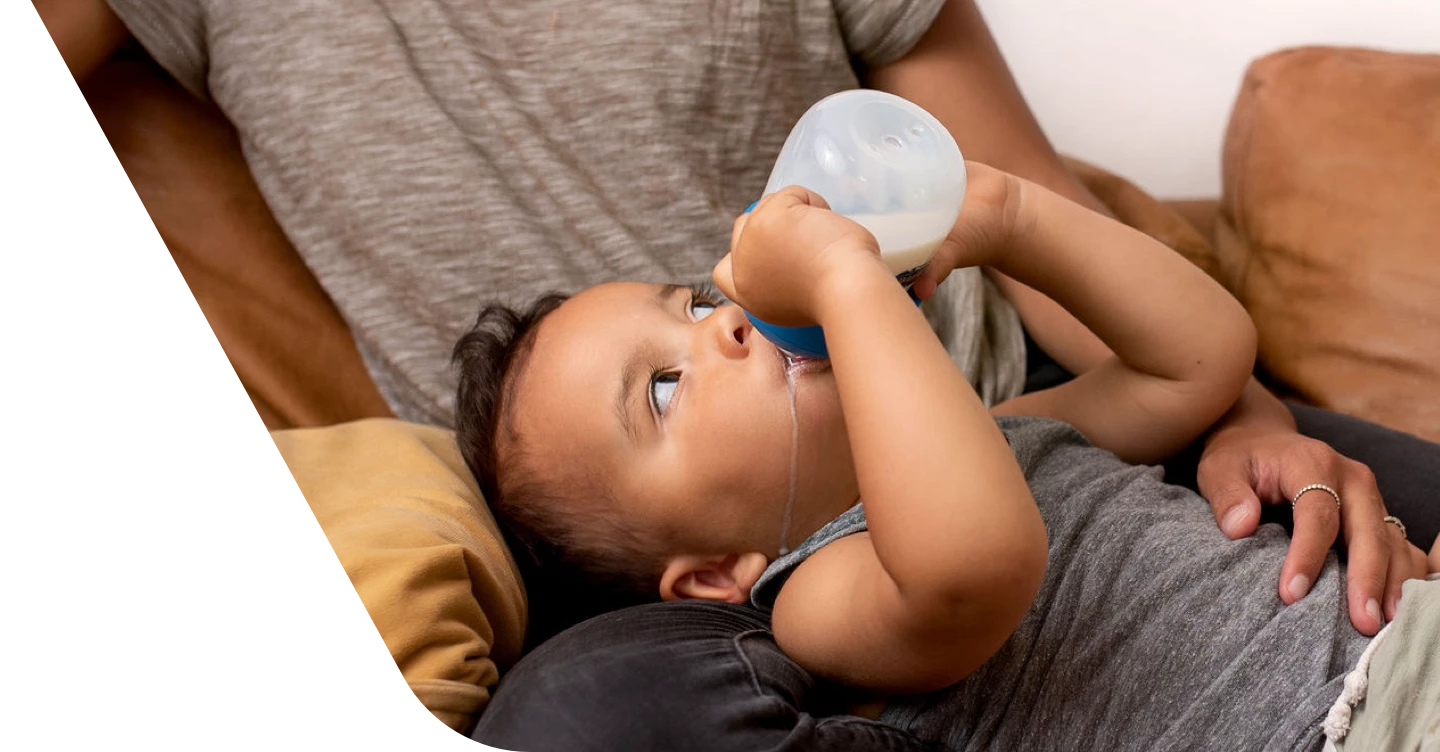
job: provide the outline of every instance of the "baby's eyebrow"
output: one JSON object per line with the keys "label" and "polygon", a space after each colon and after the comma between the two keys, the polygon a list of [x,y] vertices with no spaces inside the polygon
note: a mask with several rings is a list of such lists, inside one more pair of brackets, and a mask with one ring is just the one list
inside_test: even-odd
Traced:
{"label": "baby's eyebrow", "polygon": [[620,389],[616,396],[615,411],[625,432],[633,445],[638,442],[638,430],[633,417],[635,410],[634,405],[637,392],[636,382],[645,366],[645,359],[641,351],[637,350],[631,353],[622,370]]}
{"label": "baby's eyebrow", "polygon": [[[643,347],[636,347],[630,354],[621,370],[620,384],[615,403],[615,411],[623,429],[633,445],[639,441],[639,428],[635,420],[635,399],[639,391],[637,384],[651,359]],[[651,302],[663,312],[673,298],[680,292],[690,293],[690,287],[674,284],[666,284],[659,287]]]}

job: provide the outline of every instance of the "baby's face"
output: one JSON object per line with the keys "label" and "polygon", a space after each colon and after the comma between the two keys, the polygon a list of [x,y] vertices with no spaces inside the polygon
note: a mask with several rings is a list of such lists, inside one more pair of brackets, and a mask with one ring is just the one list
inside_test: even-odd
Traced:
{"label": "baby's face", "polygon": [[[740,309],[732,305],[718,306],[702,292],[683,287],[621,283],[592,287],[567,301],[540,323],[528,362],[516,382],[511,415],[522,446],[573,488],[608,488],[622,516],[665,542],[667,555],[760,552],[773,559],[779,546],[790,481],[792,424],[784,358],[774,346],[758,335]],[[855,502],[859,492],[832,372],[820,361],[801,366],[796,376],[799,447],[796,497],[787,543],[791,547]]]}

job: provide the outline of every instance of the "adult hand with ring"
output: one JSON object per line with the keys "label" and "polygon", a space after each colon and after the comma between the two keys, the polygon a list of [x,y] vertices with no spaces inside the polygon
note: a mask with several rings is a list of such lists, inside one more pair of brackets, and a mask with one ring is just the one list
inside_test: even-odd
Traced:
{"label": "adult hand with ring", "polygon": [[1358,631],[1372,636],[1395,615],[1403,580],[1425,576],[1427,564],[1424,554],[1405,539],[1402,522],[1388,515],[1369,467],[1343,456],[1327,444],[1292,432],[1233,429],[1210,438],[1197,475],[1202,495],[1209,499],[1222,531],[1233,540],[1251,535],[1259,525],[1260,504],[1293,503],[1294,524],[1291,544],[1281,570],[1278,592],[1283,602],[1290,605],[1304,597],[1313,586],[1337,537],[1343,534],[1348,558],[1347,603],[1351,620]]}

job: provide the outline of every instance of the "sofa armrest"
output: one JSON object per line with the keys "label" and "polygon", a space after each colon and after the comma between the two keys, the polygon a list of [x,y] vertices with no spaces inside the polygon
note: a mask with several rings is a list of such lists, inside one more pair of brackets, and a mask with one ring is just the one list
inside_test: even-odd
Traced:
{"label": "sofa armrest", "polygon": [[272,429],[326,425],[364,418],[393,416],[367,373],[346,323],[273,218],[247,168],[236,133],[218,109],[194,98],[147,58],[126,48],[96,69],[84,82],[83,92],[105,134],[265,424]]}

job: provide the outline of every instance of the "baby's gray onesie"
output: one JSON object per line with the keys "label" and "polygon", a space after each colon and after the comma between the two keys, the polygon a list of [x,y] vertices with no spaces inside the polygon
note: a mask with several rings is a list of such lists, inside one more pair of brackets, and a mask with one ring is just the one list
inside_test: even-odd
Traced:
{"label": "baby's gray onesie", "polygon": [[[1343,573],[1332,553],[1308,596],[1288,608],[1278,599],[1277,582],[1289,539],[1280,527],[1266,524],[1252,537],[1232,542],[1221,533],[1205,500],[1187,489],[1162,483],[1160,469],[1129,465],[1090,444],[1069,425],[1044,419],[1008,417],[997,419],[1026,475],[1049,532],[1048,572],[1032,607],[1003,649],[964,681],[938,693],[892,699],[881,719],[960,750],[1131,750],[1157,752],[1204,749],[1284,752],[1320,749],[1320,723],[1369,639],[1352,628],[1346,608]],[[788,573],[815,550],[839,537],[865,529],[864,509],[858,504],[770,567],[753,592],[754,604],[768,609]]]}

